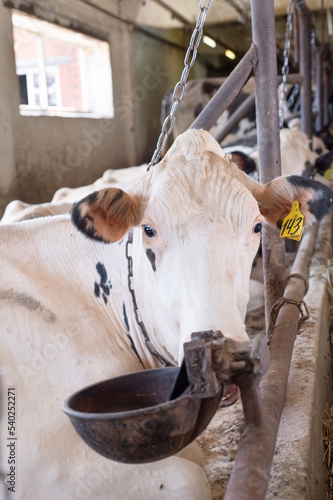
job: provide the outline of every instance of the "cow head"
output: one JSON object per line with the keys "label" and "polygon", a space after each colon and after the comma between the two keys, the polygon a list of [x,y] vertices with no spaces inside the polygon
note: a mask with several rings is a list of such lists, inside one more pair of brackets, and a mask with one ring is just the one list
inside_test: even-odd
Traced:
{"label": "cow head", "polygon": [[190,130],[179,136],[165,158],[135,183],[127,193],[118,189],[105,189],[90,195],[74,206],[72,217],[75,225],[89,237],[108,242],[119,241],[131,227],[140,227],[135,230],[134,282],[140,313],[157,349],[164,347],[174,359],[180,361],[182,354],[182,344],[190,339],[191,331],[218,329],[226,336],[240,341],[248,339],[244,323],[249,293],[249,279],[253,260],[259,247],[261,226],[265,220],[277,227],[290,211],[294,200],[298,200],[307,225],[327,214],[332,201],[333,194],[325,185],[296,176],[280,177],[265,186],[251,179],[224,155],[220,147],[210,134],[201,130]]}

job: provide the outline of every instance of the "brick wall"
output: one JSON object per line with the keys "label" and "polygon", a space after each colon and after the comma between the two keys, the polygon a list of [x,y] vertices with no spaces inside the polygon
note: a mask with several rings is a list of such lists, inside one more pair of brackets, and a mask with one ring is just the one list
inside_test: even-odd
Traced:
{"label": "brick wall", "polygon": [[[79,48],[73,45],[68,44],[49,38],[43,38],[43,46],[46,65],[57,66],[59,70],[62,106],[74,108],[78,110],[83,110],[81,79],[79,57]],[[31,60],[36,60],[36,68],[37,64],[36,39],[38,35],[35,35],[19,28],[14,28],[14,34],[15,52],[16,62],[20,62],[20,68],[25,62],[28,67]]]}

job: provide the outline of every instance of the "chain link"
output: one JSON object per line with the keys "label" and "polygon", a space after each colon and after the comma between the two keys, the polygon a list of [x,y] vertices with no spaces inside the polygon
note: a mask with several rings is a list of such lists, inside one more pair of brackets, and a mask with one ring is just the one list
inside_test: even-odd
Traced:
{"label": "chain link", "polygon": [[[287,103],[288,109],[292,109],[295,103],[300,91],[300,85],[297,83],[296,83],[293,88],[287,100]],[[295,110],[294,111],[295,113]]]}
{"label": "chain link", "polygon": [[286,104],[286,97],[285,99],[286,90],[287,76],[289,73],[289,66],[290,46],[292,29],[293,15],[293,0],[291,0],[289,6],[288,4],[287,13],[286,29],[285,38],[285,44],[284,48],[283,53],[284,60],[282,68],[282,81],[280,85],[280,90],[279,113],[279,125],[281,129],[283,127],[284,119],[284,115]]}
{"label": "chain link", "polygon": [[143,336],[144,342],[149,352],[158,359],[159,362],[165,367],[169,367],[173,365],[164,359],[156,350],[151,341],[148,333],[143,322],[139,317],[139,312],[134,289],[133,289],[131,284],[133,276],[133,260],[129,253],[129,245],[133,243],[133,233],[131,230],[128,234],[128,238],[126,244],[126,256],[128,263],[128,286],[132,299],[134,313],[136,321],[140,328]]}
{"label": "chain link", "polygon": [[206,7],[204,4],[204,0],[200,0],[199,6],[200,10],[196,24],[190,40],[189,46],[186,53],[184,61],[184,66],[185,66],[180,79],[174,89],[172,97],[173,99],[173,104],[169,114],[163,122],[161,132],[157,142],[156,148],[154,152],[151,160],[148,166],[147,171],[158,162],[162,151],[165,147],[167,140],[173,129],[176,111],[186,92],[186,84],[190,70],[193,66],[197,56],[197,50],[203,34],[203,28],[206,18],[207,13],[211,5],[213,0],[209,0]]}
{"label": "chain link", "polygon": [[[207,13],[211,5],[213,0],[209,0],[207,6],[204,6],[204,0],[200,0],[199,6],[200,10],[196,24],[190,40],[189,46],[186,53],[184,61],[184,68],[180,80],[176,85],[173,92],[173,103],[169,114],[165,119],[162,125],[162,130],[157,142],[156,148],[147,169],[147,171],[158,162],[162,151],[164,149],[168,137],[172,131],[174,125],[176,112],[179,104],[185,95],[186,91],[186,84],[190,71],[196,59],[197,54],[197,50],[201,40],[203,32],[203,28],[206,18]],[[126,256],[128,263],[128,288],[132,298],[133,308],[136,321],[140,328],[143,336],[144,342],[149,352],[158,359],[161,364],[166,367],[173,366],[168,362],[155,349],[143,322],[140,318],[136,298],[135,291],[132,286],[133,270],[133,260],[129,253],[129,246],[133,241],[133,234],[131,230],[128,235],[128,239],[126,243]]]}

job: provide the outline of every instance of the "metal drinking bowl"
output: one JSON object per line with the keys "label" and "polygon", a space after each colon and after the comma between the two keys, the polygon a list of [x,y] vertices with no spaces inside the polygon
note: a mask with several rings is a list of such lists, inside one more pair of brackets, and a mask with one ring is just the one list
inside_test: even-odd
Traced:
{"label": "metal drinking bowl", "polygon": [[70,396],[63,404],[63,410],[67,414],[80,437],[96,452],[110,459],[125,463],[144,463],[163,459],[178,452],[192,441],[205,429],[218,408],[221,399],[223,388],[213,397],[199,399],[190,394],[188,389],[179,397],[170,401],[168,400],[180,368],[162,368],[141,371],[110,379],[83,389]]}

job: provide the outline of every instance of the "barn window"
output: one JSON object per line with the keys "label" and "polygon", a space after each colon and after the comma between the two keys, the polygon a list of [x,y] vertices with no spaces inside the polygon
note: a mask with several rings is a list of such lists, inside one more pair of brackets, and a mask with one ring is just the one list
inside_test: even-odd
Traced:
{"label": "barn window", "polygon": [[20,100],[20,113],[27,115],[47,115],[80,116],[85,115],[98,118],[102,117],[113,118],[112,80],[109,47],[108,43],[37,19],[33,17],[13,11],[12,15],[16,70],[19,82]]}

